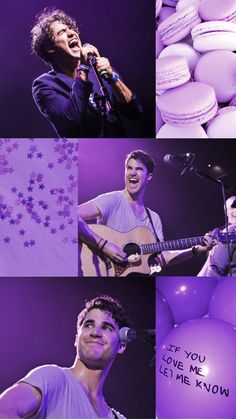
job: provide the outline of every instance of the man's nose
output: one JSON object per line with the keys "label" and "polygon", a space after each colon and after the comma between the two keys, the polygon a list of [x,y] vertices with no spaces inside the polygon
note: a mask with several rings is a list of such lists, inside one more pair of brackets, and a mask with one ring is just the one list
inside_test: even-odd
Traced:
{"label": "man's nose", "polygon": [[75,31],[69,28],[67,30],[67,36],[71,38],[72,37],[75,35]]}
{"label": "man's nose", "polygon": [[102,335],[102,329],[98,326],[96,327],[95,327],[91,330],[90,335],[92,336],[101,337]]}

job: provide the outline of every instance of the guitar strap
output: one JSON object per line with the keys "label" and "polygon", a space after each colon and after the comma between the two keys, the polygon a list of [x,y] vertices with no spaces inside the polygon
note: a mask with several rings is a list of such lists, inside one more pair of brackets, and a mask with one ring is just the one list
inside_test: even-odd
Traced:
{"label": "guitar strap", "polygon": [[157,242],[161,242],[160,241],[156,232],[152,219],[149,209],[145,206],[145,208],[147,215],[152,227],[155,237]]}

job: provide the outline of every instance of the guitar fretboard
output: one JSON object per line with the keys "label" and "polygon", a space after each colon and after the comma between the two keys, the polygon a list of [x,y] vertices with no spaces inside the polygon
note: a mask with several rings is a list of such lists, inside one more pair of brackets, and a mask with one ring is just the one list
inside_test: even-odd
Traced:
{"label": "guitar fretboard", "polygon": [[167,241],[148,244],[141,245],[142,250],[143,254],[158,253],[164,250],[177,250],[186,249],[193,246],[197,245],[201,245],[204,244],[204,239],[203,235],[198,237],[186,238],[182,239],[178,239]]}

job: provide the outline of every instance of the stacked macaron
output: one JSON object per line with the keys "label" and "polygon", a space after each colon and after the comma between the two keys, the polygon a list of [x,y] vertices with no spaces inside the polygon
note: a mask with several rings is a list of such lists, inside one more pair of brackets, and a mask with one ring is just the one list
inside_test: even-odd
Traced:
{"label": "stacked macaron", "polygon": [[[162,4],[157,21],[156,68],[157,116],[157,138],[236,138],[236,96],[236,0],[181,0],[173,2],[169,0],[162,0]],[[186,61],[192,78],[187,77]],[[221,124],[228,128],[221,129]]]}
{"label": "stacked macaron", "polygon": [[163,57],[157,59],[156,64],[156,89],[157,93],[163,93],[167,89],[173,88],[185,83],[190,79],[190,73],[188,64],[185,58],[178,55],[174,55],[172,56]]}
{"label": "stacked macaron", "polygon": [[172,14],[159,25],[157,29],[161,36],[161,39],[164,45],[168,45],[179,41],[185,37],[190,34],[192,28],[201,21],[198,14],[197,10],[192,6],[184,8],[183,9]]}

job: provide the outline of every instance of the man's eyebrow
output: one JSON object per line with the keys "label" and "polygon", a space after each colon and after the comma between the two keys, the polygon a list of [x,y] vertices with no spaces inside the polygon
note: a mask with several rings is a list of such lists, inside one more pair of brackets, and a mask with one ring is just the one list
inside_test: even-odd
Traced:
{"label": "man's eyebrow", "polygon": [[61,33],[59,32],[62,32],[66,30],[68,28],[65,26],[57,31],[57,35]]}
{"label": "man's eyebrow", "polygon": [[[135,169],[138,169],[143,170],[143,167],[141,166],[134,166]],[[131,169],[134,167],[128,164],[126,167],[126,168]]]}
{"label": "man's eyebrow", "polygon": [[95,321],[91,319],[87,319],[83,324],[83,325],[88,324],[94,324],[95,322]]}
{"label": "man's eyebrow", "polygon": [[111,323],[107,321],[104,321],[102,324],[106,326],[108,326],[112,328],[114,330],[115,330],[115,326]]}

